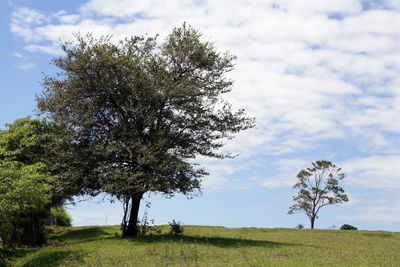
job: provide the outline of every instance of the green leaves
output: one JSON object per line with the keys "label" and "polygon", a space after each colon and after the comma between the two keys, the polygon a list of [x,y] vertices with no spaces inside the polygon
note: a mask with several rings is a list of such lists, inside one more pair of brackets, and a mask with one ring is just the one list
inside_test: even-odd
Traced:
{"label": "green leaves", "polygon": [[0,160],[0,236],[3,237],[5,233],[9,232],[15,222],[17,222],[21,216],[28,213],[42,210],[51,200],[51,196],[50,192],[51,188],[50,183],[53,178],[50,174],[43,172],[44,168],[44,165],[40,163],[29,165],[14,161],[8,161]]}
{"label": "green leaves", "polygon": [[[54,177],[49,173],[49,169],[43,162],[47,155],[45,145],[52,138],[53,128],[43,120],[33,119],[26,117],[17,120],[10,124],[6,124],[6,130],[0,130],[0,236],[3,240],[4,244],[9,245],[15,242],[20,242],[25,236],[17,238],[16,234],[20,235],[23,231],[19,228],[23,227],[27,217],[32,218],[34,213],[39,213],[43,211],[44,207],[51,202]],[[37,228],[34,232],[39,235]],[[31,225],[28,229],[34,229]],[[33,233],[29,237],[33,237]]]}
{"label": "green leaves", "polygon": [[114,44],[108,36],[95,39],[91,35],[83,36],[77,35],[77,43],[66,43],[61,46],[65,55],[54,60],[55,65],[61,70],[56,77],[45,77],[43,84],[44,90],[37,98],[37,107],[64,131],[58,132],[59,141],[54,147],[59,163],[55,163],[61,171],[60,180],[80,188],[83,192],[95,194],[101,191],[109,193],[121,200],[127,205],[131,198],[136,200],[146,192],[160,192],[168,196],[178,192],[188,195],[200,189],[201,178],[207,174],[202,168],[198,168],[192,160],[198,155],[221,158],[230,157],[230,154],[219,153],[218,149],[222,147],[224,139],[230,139],[238,132],[254,126],[254,119],[247,117],[243,110],[233,111],[231,105],[223,100],[222,95],[231,90],[232,82],[224,75],[233,69],[235,57],[227,53],[219,53],[212,43],[202,41],[200,32],[185,24],[181,27],[173,29],[162,44],[157,44],[157,37],[134,36]]}
{"label": "green leaves", "polygon": [[58,151],[61,158],[70,163],[69,171],[74,170],[82,187],[105,191],[118,197],[153,191],[171,195],[175,192],[189,193],[200,188],[200,178],[207,173],[203,169],[195,168],[192,160],[197,155],[224,158],[230,155],[218,153],[223,144],[220,140],[232,137],[236,133],[254,126],[254,119],[247,117],[243,110],[233,111],[230,105],[222,100],[221,96],[231,90],[232,81],[226,78],[225,74],[233,68],[235,57],[226,53],[218,53],[213,43],[201,41],[201,34],[190,26],[184,25],[179,28],[175,28],[162,44],[158,44],[156,37],[133,36],[117,43],[112,43],[110,37],[94,38],[90,35],[84,36],[77,35],[77,44],[67,43],[62,45],[65,55],[53,61],[61,71],[57,77],[46,77],[43,82],[44,92],[37,97],[38,108],[57,124],[65,126],[65,131],[61,133],[60,138],[67,145]]}
{"label": "green leaves", "polygon": [[[18,162],[28,166],[40,163],[43,169],[42,172],[50,172],[54,174],[58,172],[61,169],[59,165],[55,164],[57,155],[58,139],[56,132],[61,130],[56,128],[54,124],[48,122],[44,119],[32,119],[29,117],[25,117],[16,120],[12,123],[6,125],[6,130],[0,130],[0,161],[7,161]],[[53,201],[60,203],[64,198],[68,197],[67,192],[73,191],[65,187],[58,178],[52,181],[52,189]]]}
{"label": "green leaves", "polygon": [[18,119],[11,124],[6,124],[7,129],[0,131],[0,160],[13,160],[27,164],[32,164],[41,161],[41,157],[43,157],[45,153],[43,144],[47,142],[50,137],[52,131],[50,125],[46,124],[44,120],[35,119],[31,119],[28,117]]}
{"label": "green leaves", "polygon": [[289,207],[288,215],[297,212],[305,213],[311,221],[311,228],[313,228],[315,219],[318,218],[317,214],[321,208],[327,205],[340,204],[349,200],[343,189],[339,185],[339,181],[345,177],[345,173],[341,173],[341,168],[336,167],[332,162],[324,160],[312,162],[312,167],[305,169],[307,170],[302,169],[297,175],[299,181],[292,187],[300,190],[292,199],[297,203]]}

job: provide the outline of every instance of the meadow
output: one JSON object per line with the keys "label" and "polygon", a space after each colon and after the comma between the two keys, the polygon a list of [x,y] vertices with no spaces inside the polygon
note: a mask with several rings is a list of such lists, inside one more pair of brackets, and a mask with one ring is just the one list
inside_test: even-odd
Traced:
{"label": "meadow", "polygon": [[184,225],[184,235],[175,236],[168,234],[169,226],[161,226],[162,233],[156,234],[149,234],[134,238],[121,238],[120,226],[84,227],[55,228],[49,239],[49,245],[39,248],[20,248],[11,259],[12,266],[400,266],[400,233],[380,231],[362,231],[290,229],[276,228],[272,229],[264,228],[231,228],[208,226],[194,226]]}

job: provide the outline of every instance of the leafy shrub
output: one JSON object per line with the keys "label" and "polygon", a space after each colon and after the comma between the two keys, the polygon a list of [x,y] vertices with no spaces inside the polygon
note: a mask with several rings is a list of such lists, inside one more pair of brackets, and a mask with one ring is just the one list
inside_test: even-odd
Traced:
{"label": "leafy shrub", "polygon": [[54,233],[54,229],[50,228],[51,227],[46,227],[45,230],[46,234],[49,235]]}
{"label": "leafy shrub", "polygon": [[9,254],[11,254],[11,249],[2,245],[2,241],[0,237],[0,266],[13,266],[10,263]]}
{"label": "leafy shrub", "polygon": [[52,207],[51,210],[51,216],[53,219],[54,223],[58,226],[62,226],[67,227],[71,226],[72,219],[67,212],[64,207],[60,206],[58,207]]}
{"label": "leafy shrub", "polygon": [[296,229],[303,229],[304,227],[304,225],[300,223],[300,225],[299,223],[296,227]]}
{"label": "leafy shrub", "polygon": [[358,228],[351,225],[345,224],[341,226],[340,230],[358,230],[356,229]]}
{"label": "leafy shrub", "polygon": [[170,234],[174,234],[176,236],[180,234],[183,234],[184,229],[182,225],[181,226],[181,222],[173,220],[172,222],[169,222],[170,228],[171,226],[170,233]]}
{"label": "leafy shrub", "polygon": [[147,211],[145,211],[141,220],[138,220],[138,232],[140,236],[143,236],[147,234],[147,233],[152,234],[161,234],[161,228],[158,226],[154,224],[154,219],[149,220]]}

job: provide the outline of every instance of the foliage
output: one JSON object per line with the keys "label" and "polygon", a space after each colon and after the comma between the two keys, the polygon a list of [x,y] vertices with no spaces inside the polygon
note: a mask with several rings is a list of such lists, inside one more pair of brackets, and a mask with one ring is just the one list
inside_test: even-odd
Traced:
{"label": "foliage", "polygon": [[[42,157],[45,153],[43,143],[46,143],[49,135],[50,129],[44,120],[32,120],[28,117],[16,120],[11,124],[6,124],[6,130],[0,130],[0,242],[4,247],[13,247],[21,242],[28,244],[35,242],[42,243],[44,238],[44,232],[40,233],[41,226],[36,224],[32,225],[36,222],[34,214],[41,211],[49,202],[50,193],[49,192],[52,188],[49,183],[54,181],[47,172],[45,165],[40,162]],[[35,230],[36,236],[26,234]],[[0,251],[1,257],[5,256],[4,251]]]}
{"label": "foliage", "polygon": [[[93,227],[55,228],[55,233],[49,237],[53,245],[32,249],[21,248],[12,259],[12,266],[130,266],[134,265],[147,266],[397,266],[400,259],[400,233],[379,231],[354,231],[310,230],[306,229],[302,230],[275,228],[230,228],[211,226],[195,226],[185,225],[185,234],[177,238],[168,234],[158,235],[147,235],[136,238],[115,238],[115,232],[121,233],[119,226]],[[165,234],[170,226],[162,226]]]}
{"label": "foliage", "polygon": [[343,224],[340,229],[341,230],[357,230],[357,227],[355,227],[351,225],[347,224]]}
{"label": "foliage", "polygon": [[[30,165],[38,163],[42,164],[42,170],[47,173],[57,174],[61,167],[54,164],[57,156],[49,148],[54,146],[57,141],[57,137],[56,133],[58,129],[55,124],[49,122],[44,119],[32,119],[29,117],[25,117],[16,120],[12,123],[6,125],[6,129],[0,131],[0,160],[21,162],[26,165]],[[67,183],[62,185],[61,179],[52,179],[51,183],[52,187],[52,203],[58,205],[60,204],[71,195],[75,193],[71,189],[71,185]]]}
{"label": "foliage", "polygon": [[46,154],[44,144],[48,142],[51,137],[52,128],[45,120],[35,119],[30,119],[30,117],[26,117],[15,120],[12,124],[6,124],[6,130],[0,130],[0,160],[17,161],[28,165],[43,162],[44,155]]}
{"label": "foliage", "polygon": [[303,229],[304,227],[304,225],[300,223],[300,225],[299,223],[296,227],[296,229]]}
{"label": "foliage", "polygon": [[176,236],[182,234],[183,234],[184,230],[183,225],[182,227],[181,222],[173,220],[171,221],[173,222],[169,222],[170,228],[170,234],[172,234]]}
{"label": "foliage", "polygon": [[[44,206],[18,215],[18,223],[15,221],[9,229],[13,236],[13,242],[28,245],[41,245],[46,242],[46,235],[44,227],[45,220],[49,215],[51,205],[60,205],[71,193],[69,184],[61,184],[55,175],[58,173],[58,167],[51,163],[55,157],[48,148],[57,141],[56,128],[54,124],[50,123],[44,119],[32,119],[28,117],[16,119],[13,123],[6,124],[6,130],[0,130],[0,161],[15,164],[7,167],[14,172],[16,167],[22,170],[29,168],[34,169],[37,175],[41,175],[52,178],[45,181],[38,181],[31,185],[42,186],[37,192],[45,191],[50,188],[51,201]],[[12,188],[8,188],[9,193],[13,194],[16,192],[11,192]]]}
{"label": "foliage", "polygon": [[311,224],[311,229],[313,229],[315,220],[318,218],[318,213],[321,208],[328,205],[339,204],[348,201],[348,198],[343,189],[339,185],[339,181],[345,177],[344,173],[341,173],[341,168],[336,167],[331,161],[320,160],[312,163],[312,168],[303,169],[297,174],[298,182],[293,187],[299,189],[299,192],[292,198],[296,203],[289,208],[288,214],[292,214],[296,212],[300,212],[305,213],[310,220]]}
{"label": "foliage", "polygon": [[161,228],[158,226],[154,224],[154,219],[149,219],[148,217],[148,213],[147,209],[150,208],[151,204],[149,201],[146,201],[146,210],[145,210],[141,219],[142,220],[138,220],[138,234],[139,236],[143,236],[147,234],[161,234]]}
{"label": "foliage", "polygon": [[222,99],[222,95],[229,92],[232,87],[232,81],[226,78],[226,73],[233,69],[235,57],[227,53],[218,53],[212,43],[201,41],[201,34],[191,27],[184,24],[181,28],[175,28],[162,44],[158,45],[156,37],[133,36],[116,44],[107,36],[96,39],[90,35],[77,37],[76,43],[66,43],[61,46],[65,55],[54,60],[55,65],[60,69],[57,76],[44,78],[42,94],[37,97],[37,107],[63,130],[59,133],[58,143],[53,146],[61,165],[67,163],[60,178],[68,180],[72,184],[91,194],[104,191],[121,200],[124,206],[124,215],[122,225],[124,235],[137,235],[137,218],[141,198],[145,192],[158,192],[170,197],[179,192],[189,196],[200,190],[201,178],[208,173],[194,162],[197,156],[224,158],[233,156],[218,151],[224,144],[224,140],[233,138],[235,133],[254,126],[254,119],[248,118],[243,110],[233,111],[230,104]]}
{"label": "foliage", "polygon": [[44,165],[39,163],[30,165],[25,165],[19,162],[11,161],[4,161],[0,160],[0,236],[4,245],[11,246],[13,241],[12,237],[14,233],[20,230],[19,227],[24,221],[24,216],[42,210],[51,200],[51,196],[50,192],[51,188],[50,184],[52,176],[43,172]]}
{"label": "foliage", "polygon": [[161,234],[161,228],[154,223],[154,219],[149,220],[147,216],[148,216],[146,211],[141,220],[138,220],[138,234],[139,236],[143,236],[147,234]]}
{"label": "foliage", "polygon": [[52,207],[51,210],[51,216],[56,220],[55,223],[58,226],[62,226],[67,227],[71,226],[72,219],[63,206],[59,206],[55,207]]}

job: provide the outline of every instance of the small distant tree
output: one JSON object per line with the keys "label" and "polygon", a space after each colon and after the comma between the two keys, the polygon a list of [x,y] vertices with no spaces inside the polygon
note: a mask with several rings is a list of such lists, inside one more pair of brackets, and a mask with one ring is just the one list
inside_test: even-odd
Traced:
{"label": "small distant tree", "polygon": [[341,172],[341,168],[339,168],[329,161],[321,160],[312,163],[312,168],[303,169],[297,174],[298,182],[292,187],[300,190],[293,198],[296,203],[289,208],[288,214],[299,213],[305,213],[310,220],[311,225],[311,229],[314,229],[314,225],[315,221],[318,217],[318,213],[322,207],[335,204],[340,204],[348,201],[348,197],[344,192],[343,188],[339,186],[339,181],[345,177],[345,174]]}

